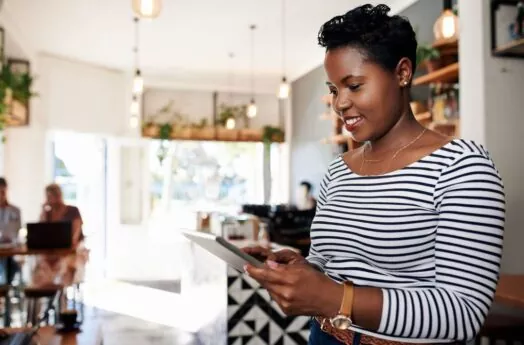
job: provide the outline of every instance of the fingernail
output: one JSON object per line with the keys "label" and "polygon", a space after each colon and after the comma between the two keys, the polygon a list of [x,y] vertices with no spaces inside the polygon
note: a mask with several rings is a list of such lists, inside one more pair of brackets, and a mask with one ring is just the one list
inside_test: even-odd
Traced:
{"label": "fingernail", "polygon": [[249,272],[247,270],[247,265],[245,265],[243,267],[244,271],[248,276],[249,274]]}
{"label": "fingernail", "polygon": [[270,260],[268,260],[267,263],[270,268],[274,268],[273,269],[278,267],[278,263],[274,261]]}

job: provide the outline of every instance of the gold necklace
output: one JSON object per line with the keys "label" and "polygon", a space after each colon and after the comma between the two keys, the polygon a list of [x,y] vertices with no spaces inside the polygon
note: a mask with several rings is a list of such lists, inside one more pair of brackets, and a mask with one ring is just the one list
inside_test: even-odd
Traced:
{"label": "gold necklace", "polygon": [[[427,130],[427,128],[424,128],[419,135],[412,140],[412,141],[398,149],[393,155],[390,159],[386,171],[385,169],[386,174],[389,170],[391,166],[392,161],[398,156],[398,154],[408,147],[413,144],[421,138]],[[359,172],[361,175],[365,175],[363,173],[364,164],[367,162],[379,162],[384,161],[387,159],[377,160],[370,160],[365,158],[366,147],[364,147],[362,151],[362,162],[360,167]]]}

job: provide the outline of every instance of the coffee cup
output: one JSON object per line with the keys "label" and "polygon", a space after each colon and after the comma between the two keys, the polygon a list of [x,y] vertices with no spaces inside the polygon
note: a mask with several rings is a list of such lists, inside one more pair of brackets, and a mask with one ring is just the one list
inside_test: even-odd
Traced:
{"label": "coffee cup", "polygon": [[76,310],[72,309],[65,309],[60,312],[60,320],[62,324],[64,329],[73,329],[75,326],[77,322],[77,317],[78,315]]}

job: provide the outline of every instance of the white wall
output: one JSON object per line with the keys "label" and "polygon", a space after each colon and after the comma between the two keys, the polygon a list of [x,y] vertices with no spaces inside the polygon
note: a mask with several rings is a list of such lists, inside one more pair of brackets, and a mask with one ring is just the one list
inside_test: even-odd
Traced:
{"label": "white wall", "polygon": [[[524,241],[524,233],[521,228],[524,223],[524,184],[521,179],[524,174],[524,160],[522,135],[524,127],[523,111],[524,107],[524,59],[495,58],[491,55],[489,11],[490,0],[472,1],[461,0],[459,4],[461,27],[460,53],[461,125],[462,136],[485,144],[490,152],[504,181],[506,197],[506,225],[502,268],[504,272],[524,273],[524,252],[522,248]],[[502,10],[499,14],[498,29],[502,44],[506,35],[508,22],[503,20],[513,18],[515,11]],[[477,26],[481,22],[481,29]]]}
{"label": "white wall", "polygon": [[[144,116],[147,117],[155,113],[171,101],[174,101],[173,109],[188,117],[191,122],[199,122],[199,120],[204,118],[208,119],[208,123],[212,124],[213,108],[213,91],[172,90],[148,89],[144,94]],[[271,125],[275,126],[279,124],[279,117],[278,98],[274,95],[260,94],[255,96],[256,103],[258,108],[258,113],[256,117],[250,120],[250,126],[254,128],[262,127],[265,125]],[[229,93],[220,92],[218,95],[217,105],[224,103],[237,105],[248,104],[251,98],[250,94],[234,93],[230,97]]]}

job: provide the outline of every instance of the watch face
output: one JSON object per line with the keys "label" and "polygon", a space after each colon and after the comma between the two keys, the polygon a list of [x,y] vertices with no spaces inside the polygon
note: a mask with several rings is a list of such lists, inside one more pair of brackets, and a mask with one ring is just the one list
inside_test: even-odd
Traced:
{"label": "watch face", "polygon": [[336,315],[338,316],[334,317],[331,321],[332,326],[340,330],[347,330],[352,324],[352,322],[350,318],[346,316],[342,315]]}

